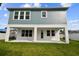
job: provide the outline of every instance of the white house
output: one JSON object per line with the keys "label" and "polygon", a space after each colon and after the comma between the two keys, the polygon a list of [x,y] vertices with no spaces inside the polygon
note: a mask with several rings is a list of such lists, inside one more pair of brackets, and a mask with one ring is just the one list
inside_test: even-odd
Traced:
{"label": "white house", "polygon": [[9,17],[7,29],[5,41],[8,42],[40,42],[55,43],[69,43],[68,31],[67,26],[66,11],[68,8],[64,7],[62,8],[8,8],[9,13],[10,11]]}

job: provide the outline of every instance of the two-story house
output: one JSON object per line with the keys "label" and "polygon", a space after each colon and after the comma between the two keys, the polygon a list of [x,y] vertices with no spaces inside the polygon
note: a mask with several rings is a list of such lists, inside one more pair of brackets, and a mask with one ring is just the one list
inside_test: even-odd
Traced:
{"label": "two-story house", "polygon": [[[57,43],[69,43],[69,39],[68,34],[67,25],[66,12],[68,11],[65,11],[69,8],[64,7],[62,8],[8,8],[8,10],[10,13],[9,12],[9,17],[7,29],[5,41],[18,42],[42,42]],[[10,38],[12,35],[16,38],[14,40],[10,40],[14,38]]]}

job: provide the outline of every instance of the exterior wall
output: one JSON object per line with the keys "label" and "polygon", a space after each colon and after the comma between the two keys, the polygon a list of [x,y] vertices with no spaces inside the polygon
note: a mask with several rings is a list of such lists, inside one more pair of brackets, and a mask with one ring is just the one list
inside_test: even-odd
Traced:
{"label": "exterior wall", "polygon": [[[52,41],[60,41],[60,37],[59,34],[58,29],[50,28],[41,28],[43,29],[39,28],[37,32],[38,33],[37,36],[37,40],[41,40],[45,41],[43,40]],[[47,30],[55,30],[55,36],[47,36]],[[43,31],[43,35],[44,35],[42,40],[41,38],[41,29]]]}
{"label": "exterior wall", "polygon": [[[34,29],[32,28],[17,28],[17,38],[16,36],[17,39],[15,40],[24,40],[33,41],[34,37],[33,33],[34,35]],[[21,34],[22,29],[23,30],[32,30],[32,37],[22,37]]]}
{"label": "exterior wall", "polygon": [[69,38],[72,40],[79,40],[79,33],[69,33]]}
{"label": "exterior wall", "polygon": [[[60,37],[59,34],[58,29],[51,29],[49,28],[45,29],[47,28],[40,29],[42,28],[38,28],[37,31],[37,41],[60,41]],[[25,30],[24,29],[26,30],[27,28],[19,28],[17,30],[17,39],[15,40],[24,40],[33,41],[34,39],[34,29],[32,28],[28,28],[28,29],[28,30],[32,30],[33,32],[32,33],[32,37],[21,37],[21,30]],[[55,30],[55,36],[47,36],[47,30]],[[43,30],[44,36],[43,40],[42,38],[41,40],[41,30]]]}
{"label": "exterior wall", "polygon": [[48,11],[47,14],[47,18],[41,18],[41,11],[31,11],[31,20],[13,20],[13,11],[10,12],[9,22],[7,23],[12,24],[66,24],[67,20],[66,22],[66,11]]}
{"label": "exterior wall", "polygon": [[[26,24],[10,24],[8,25],[8,29],[6,33],[6,37],[5,37],[5,40],[6,42],[9,41],[8,37],[10,34],[9,34],[10,31],[9,30],[10,30],[10,28],[14,27],[13,28],[17,28],[17,30],[18,32],[17,32],[17,41],[11,41],[11,42],[20,42],[20,40],[22,40],[22,42],[28,42],[28,40],[25,40],[26,38],[22,38],[20,34],[21,33],[21,29],[33,29],[34,30],[34,33],[33,34],[34,36],[33,36],[34,38],[32,40],[33,40],[33,42],[51,42],[51,43],[67,43],[68,44],[69,43],[68,33],[67,32],[69,31],[67,30],[67,25],[66,24],[51,24],[51,25],[46,24],[45,26],[44,24],[39,24],[40,25],[28,24],[26,25]],[[37,32],[37,30],[35,30],[36,28],[43,28],[44,29],[44,28],[50,29],[51,27],[53,29],[56,28],[55,30],[57,30],[57,29],[62,29],[63,28],[66,29],[65,31],[65,42],[59,41],[59,39],[56,38],[57,40],[55,41],[55,40],[52,40],[52,41],[37,41],[37,39],[36,38],[38,34],[35,35],[34,33]],[[60,39],[59,30],[58,31],[56,31],[56,37],[59,37]],[[32,41],[29,41],[32,42]],[[19,40],[19,39],[21,39]],[[55,37],[54,38],[55,38]],[[7,38],[7,39],[6,39]],[[23,39],[23,40],[22,39]]]}

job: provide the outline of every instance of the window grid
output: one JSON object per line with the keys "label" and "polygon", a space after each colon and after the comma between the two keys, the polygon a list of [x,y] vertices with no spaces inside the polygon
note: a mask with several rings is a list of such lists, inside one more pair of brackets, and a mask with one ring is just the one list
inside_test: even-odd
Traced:
{"label": "window grid", "polygon": [[26,19],[30,19],[31,17],[31,12],[29,11],[14,11],[13,19],[19,19],[17,20],[24,19],[25,20]]}
{"label": "window grid", "polygon": [[21,11],[20,14],[20,19],[24,19],[24,11]]}
{"label": "window grid", "polygon": [[19,12],[17,11],[15,11],[14,14],[14,19],[18,19]]}
{"label": "window grid", "polygon": [[47,30],[47,36],[55,36],[55,31],[53,30]]}
{"label": "window grid", "polygon": [[24,37],[32,37],[32,30],[22,30],[21,36]]}

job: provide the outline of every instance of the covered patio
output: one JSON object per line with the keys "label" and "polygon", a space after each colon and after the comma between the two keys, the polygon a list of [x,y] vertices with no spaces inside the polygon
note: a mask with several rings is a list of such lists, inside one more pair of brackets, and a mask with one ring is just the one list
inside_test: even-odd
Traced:
{"label": "covered patio", "polygon": [[[8,37],[10,37],[12,34],[11,33],[12,30],[11,30],[13,28],[14,30],[13,30],[15,33],[14,35],[15,36],[15,39],[13,40],[8,39],[9,42],[41,42],[42,43],[42,42],[48,42],[48,43],[67,43],[67,40],[66,41],[67,33],[66,33],[66,28],[65,27],[49,27],[49,26],[42,26],[40,27],[38,26],[38,27],[35,26],[35,27],[9,27],[8,29],[10,30],[8,32],[9,33],[9,36]],[[24,33],[22,33],[24,31]],[[23,34],[23,37],[22,37]],[[28,32],[29,32],[29,33]],[[6,33],[7,34],[7,33]],[[24,34],[25,33],[25,34]],[[28,33],[28,34],[27,33]]]}

